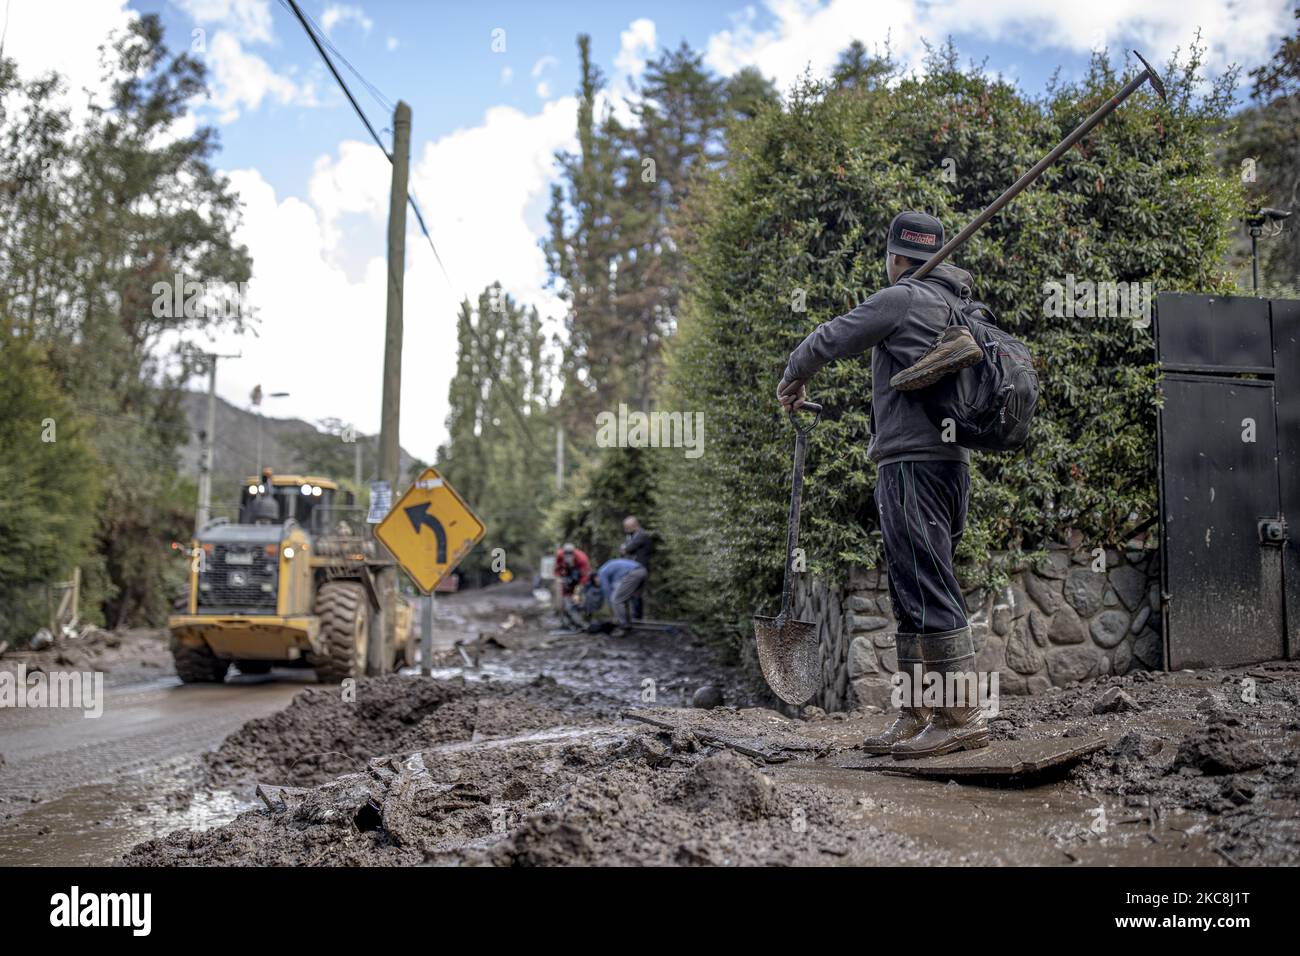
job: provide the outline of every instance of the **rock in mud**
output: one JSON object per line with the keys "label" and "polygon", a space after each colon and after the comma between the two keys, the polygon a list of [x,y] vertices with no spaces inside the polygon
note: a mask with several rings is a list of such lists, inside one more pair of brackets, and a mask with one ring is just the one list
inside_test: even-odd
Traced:
{"label": "rock in mud", "polygon": [[771,780],[757,771],[749,760],[731,751],[723,751],[705,758],[695,765],[678,786],[673,796],[674,801],[694,810],[714,812],[742,820],[751,821],[781,813],[779,800]]}
{"label": "rock in mud", "polygon": [[1170,770],[1177,771],[1185,767],[1193,768],[1207,775],[1231,774],[1258,768],[1266,763],[1267,759],[1260,744],[1242,727],[1217,724],[1193,733],[1182,742]]}
{"label": "rock in mud", "polygon": [[1110,687],[1095,704],[1093,710],[1094,714],[1120,713],[1133,711],[1141,709],[1139,704],[1127,693],[1119,687]]}
{"label": "rock in mud", "polygon": [[692,700],[692,705],[697,708],[706,709],[712,709],[721,705],[723,701],[721,689],[716,684],[706,684],[695,691]]}
{"label": "rock in mud", "polygon": [[1112,745],[1109,752],[1113,756],[1121,760],[1140,761],[1151,757],[1159,753],[1163,745],[1160,741],[1135,731],[1131,731],[1124,735]]}

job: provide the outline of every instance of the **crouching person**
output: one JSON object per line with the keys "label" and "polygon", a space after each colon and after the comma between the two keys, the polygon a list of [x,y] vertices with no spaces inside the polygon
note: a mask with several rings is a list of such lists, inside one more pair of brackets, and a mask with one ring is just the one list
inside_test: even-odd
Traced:
{"label": "crouching person", "polygon": [[617,558],[606,562],[600,568],[597,574],[598,583],[603,594],[607,596],[616,624],[620,630],[627,629],[633,619],[633,601],[639,596],[647,578],[647,569],[633,559]]}

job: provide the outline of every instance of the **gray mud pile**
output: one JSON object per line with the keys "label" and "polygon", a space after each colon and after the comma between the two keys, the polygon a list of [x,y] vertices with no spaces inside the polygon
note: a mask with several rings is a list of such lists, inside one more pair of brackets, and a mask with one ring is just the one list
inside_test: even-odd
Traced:
{"label": "gray mud pile", "polygon": [[374,755],[413,752],[432,745],[508,735],[563,724],[580,724],[615,716],[619,703],[599,695],[575,693],[560,686],[553,678],[540,675],[528,682],[507,684],[498,681],[428,680],[393,675],[358,680],[351,700],[336,686],[307,687],[288,707],[268,717],[252,720],[226,739],[218,750],[203,757],[210,784],[229,788],[256,782],[302,787],[324,783],[341,774],[365,769]]}
{"label": "gray mud pile", "polygon": [[[882,713],[825,714],[813,707],[796,719],[759,706],[761,695],[703,645],[671,636],[616,640],[596,635],[557,636],[523,624],[487,635],[460,676],[390,677],[358,681],[354,702],[334,687],[308,688],[284,711],[245,725],[206,759],[207,783],[251,797],[259,783],[263,807],[202,833],[178,832],[137,846],[122,860],[131,865],[671,865],[1067,863],[1223,865],[1300,862],[1300,668],[1293,664],[1104,678],[1034,697],[1005,697],[991,727],[995,739],[1102,736],[1106,746],[1055,776],[1012,787],[983,779],[957,783],[842,768],[834,760],[889,719]],[[726,706],[715,710],[689,709],[694,689],[715,685]]]}

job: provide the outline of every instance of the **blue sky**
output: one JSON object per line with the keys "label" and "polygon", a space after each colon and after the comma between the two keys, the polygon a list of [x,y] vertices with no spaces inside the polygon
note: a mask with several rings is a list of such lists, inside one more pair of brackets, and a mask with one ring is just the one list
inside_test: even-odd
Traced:
{"label": "blue sky", "polygon": [[[413,107],[412,184],[451,277],[445,279],[410,221],[408,240],[402,442],[412,453],[431,459],[445,434],[447,384],[454,367],[456,304],[494,279],[554,321],[561,315],[539,251],[555,150],[573,147],[578,33],[588,33],[617,106],[651,55],[684,39],[724,76],[752,64],[785,88],[805,69],[822,76],[853,37],[875,47],[888,38],[902,63],[919,67],[925,40],[954,39],[960,52],[1036,94],[1056,68],[1068,79],[1085,71],[1091,48],[1139,49],[1159,66],[1201,26],[1211,74],[1234,62],[1249,68],[1263,62],[1293,25],[1289,0],[1104,0],[1059,6],[1028,0],[768,0],[758,3],[662,0],[654,2],[418,2],[414,0],[300,0],[301,5],[361,73],[389,99],[403,98]],[[222,366],[219,393],[246,408],[252,386],[291,393],[267,413],[309,419],[340,417],[366,432],[377,429],[383,326],[387,166],[282,0],[11,0],[6,49],[25,73],[58,68],[75,88],[95,85],[95,47],[141,12],[159,13],[172,46],[192,46],[210,68],[211,99],[195,105],[194,120],[217,127],[222,147],[217,162],[245,203],[240,236],[255,257],[252,298],[262,318],[258,337],[212,343],[244,356]],[[344,68],[343,73],[377,129],[387,130],[390,114]],[[302,357],[298,371],[285,371],[284,350]],[[332,387],[344,375],[353,388]],[[304,373],[309,366],[336,374]]]}

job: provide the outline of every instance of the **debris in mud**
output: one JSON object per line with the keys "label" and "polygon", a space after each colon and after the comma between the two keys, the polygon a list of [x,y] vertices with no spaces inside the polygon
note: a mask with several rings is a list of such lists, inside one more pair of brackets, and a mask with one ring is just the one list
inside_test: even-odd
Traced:
{"label": "debris in mud", "polygon": [[[705,648],[670,637],[548,636],[527,620],[505,629],[509,642],[485,641],[473,679],[390,677],[359,681],[354,704],[331,688],[309,688],[281,713],[241,727],[209,760],[207,781],[247,792],[261,780],[264,806],[205,833],[180,832],[136,846],[124,859],[133,865],[648,865],[1044,863],[1234,863],[1245,864],[1300,862],[1299,668],[1262,665],[1256,703],[1242,700],[1235,671],[1101,677],[1035,697],[1002,697],[992,736],[1009,754],[1098,748],[1041,786],[995,788],[841,769],[837,764],[890,716],[866,711],[828,714],[811,707],[794,717],[752,705],[757,695]],[[693,708],[696,693],[711,683],[736,707]],[[1113,826],[1101,837],[1092,828],[1097,807],[1110,808]]]}
{"label": "debris in mud", "polygon": [[1196,732],[1186,738],[1180,745],[1170,770],[1177,771],[1183,768],[1192,768],[1206,775],[1232,774],[1255,769],[1264,765],[1268,761],[1261,746],[1244,728],[1220,723]]}
{"label": "debris in mud", "polygon": [[1122,713],[1141,709],[1139,704],[1127,693],[1119,687],[1111,687],[1102,695],[1093,708],[1095,714]]}
{"label": "debris in mud", "polygon": [[468,682],[461,678],[437,680],[392,675],[358,680],[353,699],[346,699],[337,687],[306,687],[284,711],[248,722],[205,759],[206,774],[215,787],[258,781],[294,786],[317,785],[345,772],[362,770],[375,754],[412,752],[435,744],[538,730],[561,723],[588,722],[609,718],[615,711],[614,703],[589,694],[577,694],[562,687],[552,678],[539,676],[524,684],[501,685],[491,682]]}
{"label": "debris in mud", "polygon": [[16,672],[19,665],[24,665],[28,674],[49,672],[63,669],[96,671],[107,675],[105,683],[111,686],[149,678],[172,672],[172,662],[166,631],[143,629],[110,631],[88,626],[77,636],[64,637],[38,646],[32,645],[19,649],[10,648],[0,661],[0,671]]}

